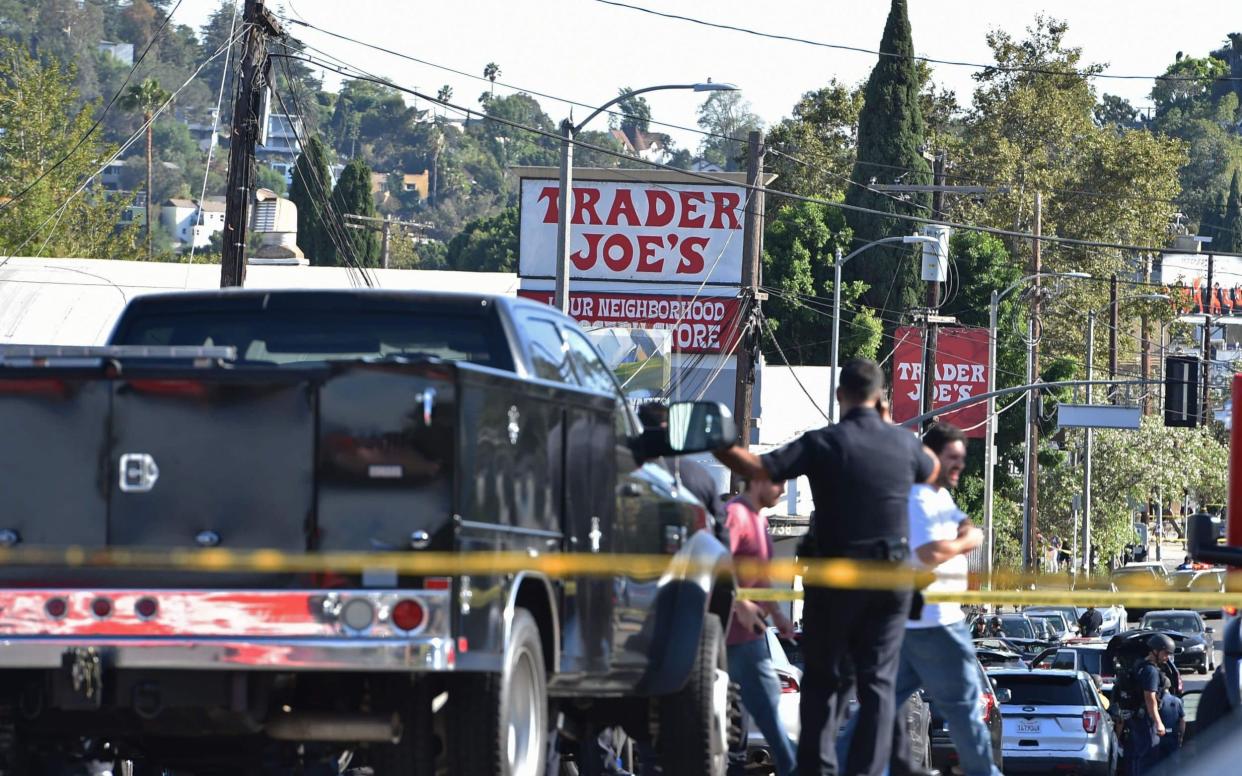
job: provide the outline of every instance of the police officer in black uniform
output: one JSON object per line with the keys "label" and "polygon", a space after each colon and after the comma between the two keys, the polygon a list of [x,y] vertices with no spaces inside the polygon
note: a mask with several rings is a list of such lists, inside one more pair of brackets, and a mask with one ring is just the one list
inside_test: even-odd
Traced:
{"label": "police officer in black uniform", "polygon": [[[822,558],[850,558],[899,564],[908,556],[908,499],[913,484],[934,480],[937,465],[935,457],[921,445],[917,436],[888,422],[885,409],[883,373],[874,361],[854,358],[842,367],[837,397],[841,412],[841,423],[806,433],[788,445],[761,457],[737,446],[718,452],[716,457],[744,478],[792,479],[807,475],[815,504],[813,554]],[[808,588],[805,594],[803,640],[806,668],[801,689],[801,734],[798,752],[799,775],[838,774],[834,742],[853,682],[857,681],[858,720],[843,773],[849,776],[879,776],[888,766],[895,713],[894,686],[899,652],[912,597],[911,590],[843,590]]]}

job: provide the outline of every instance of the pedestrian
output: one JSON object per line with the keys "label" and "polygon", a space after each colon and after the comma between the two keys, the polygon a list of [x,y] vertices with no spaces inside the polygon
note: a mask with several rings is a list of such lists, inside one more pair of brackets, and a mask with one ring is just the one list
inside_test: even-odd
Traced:
{"label": "pedestrian", "polygon": [[[838,424],[807,432],[787,445],[761,457],[738,445],[715,453],[719,460],[745,479],[787,480],[805,475],[809,479],[815,510],[811,555],[820,558],[846,558],[893,564],[903,564],[908,554],[907,505],[912,484],[934,480],[937,461],[915,435],[888,422],[885,410],[883,373],[876,362],[865,359],[851,359],[842,368],[837,396],[842,418]],[[804,594],[803,639],[805,666],[800,702],[801,732],[797,755],[800,774],[838,774],[835,741],[851,684],[856,682],[859,705],[857,731],[842,772],[847,776],[879,776],[888,764],[891,747],[890,732],[896,710],[894,691],[898,656],[912,597],[911,589],[873,590],[839,590],[808,586]]]}
{"label": "pedestrian", "polygon": [[1103,617],[1092,604],[1080,616],[1078,621],[1080,636],[1087,637],[1098,637],[1102,626]]}
{"label": "pedestrian", "polygon": [[[994,763],[991,736],[978,711],[982,691],[974,647],[960,605],[953,603],[925,603],[918,617],[907,620],[896,683],[895,699],[900,702],[921,688],[945,721],[959,759],[959,764],[966,776],[1002,776]],[[983,534],[955,504],[951,491],[957,487],[966,462],[965,436],[959,428],[945,424],[935,424],[924,434],[924,443],[939,457],[939,475],[934,483],[913,485],[908,505],[909,539],[915,567],[932,570],[936,579],[925,590],[935,592],[966,592],[968,567],[966,555],[982,544]],[[903,719],[894,724],[891,773],[917,773]]]}
{"label": "pedestrian", "polygon": [[974,620],[972,627],[972,639],[986,638],[987,634],[987,630],[986,619],[981,615]]}
{"label": "pedestrian", "polygon": [[1069,570],[1072,556],[1070,543],[1068,539],[1062,538],[1058,554],[1058,570]]}
{"label": "pedestrian", "polygon": [[1162,684],[1163,665],[1168,662],[1175,648],[1172,638],[1158,632],[1147,640],[1148,654],[1133,667],[1121,693],[1120,711],[1125,723],[1124,731],[1125,775],[1137,776],[1147,770],[1156,758],[1160,741],[1168,733],[1160,714],[1160,705],[1164,692]]}
{"label": "pedestrian", "polygon": [[1001,638],[1005,636],[1003,629],[1002,622],[999,617],[993,616],[989,622],[987,632],[989,637],[997,638]]}
{"label": "pedestrian", "polygon": [[[768,649],[765,618],[770,617],[784,639],[793,640],[793,625],[775,601],[735,601],[726,643],[730,679],[739,685],[742,704],[766,740],[772,754],[778,776],[786,776],[795,773],[795,750],[779,716],[780,685]],[[744,491],[726,505],[726,525],[734,558],[768,562],[773,556],[773,544],[768,531],[768,522],[759,510],[775,506],[784,491],[783,482],[761,479],[747,481]],[[767,578],[750,576],[739,570],[739,586],[752,588],[769,586]]]}

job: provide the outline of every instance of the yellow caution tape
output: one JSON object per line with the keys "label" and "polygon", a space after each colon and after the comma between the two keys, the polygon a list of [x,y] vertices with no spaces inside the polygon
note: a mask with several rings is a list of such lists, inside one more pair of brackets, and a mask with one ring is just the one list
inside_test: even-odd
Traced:
{"label": "yellow caution tape", "polygon": [[[533,554],[526,552],[350,552],[288,553],[276,550],[83,548],[0,547],[0,567],[79,568],[83,567],[222,573],[309,574],[354,574],[382,570],[405,576],[502,576],[530,570],[561,579],[622,576],[653,581],[666,575],[731,574],[744,582],[761,579],[790,584],[800,577],[803,586],[842,589],[898,589],[928,586],[933,575],[904,565],[848,559],[778,559],[765,563],[741,558],[723,567],[702,567],[693,559],[664,555],[572,553]],[[1113,591],[1107,577],[1072,578],[1064,574],[1031,574],[998,570],[988,581],[971,574],[970,587],[977,588],[988,582],[986,590],[923,594],[928,602],[1067,605],[1112,604],[1153,608],[1175,604],[1185,607],[1208,608],[1242,605],[1242,574],[1230,573],[1226,592],[1179,591],[1165,587],[1156,580],[1126,580],[1127,590]],[[745,587],[741,596],[757,600],[797,600],[804,594],[792,589]]]}

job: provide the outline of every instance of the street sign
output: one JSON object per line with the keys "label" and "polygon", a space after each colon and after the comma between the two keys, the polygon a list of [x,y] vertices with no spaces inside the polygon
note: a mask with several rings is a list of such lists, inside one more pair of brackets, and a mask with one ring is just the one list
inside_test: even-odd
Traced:
{"label": "street sign", "polygon": [[1136,430],[1140,428],[1141,418],[1141,408],[1137,406],[1107,405],[1078,405],[1062,403],[1058,405],[1058,426],[1062,428],[1103,428]]}

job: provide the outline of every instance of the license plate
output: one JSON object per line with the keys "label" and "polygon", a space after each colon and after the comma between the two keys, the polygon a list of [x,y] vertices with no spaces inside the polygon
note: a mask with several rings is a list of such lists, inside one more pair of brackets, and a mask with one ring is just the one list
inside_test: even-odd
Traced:
{"label": "license plate", "polygon": [[1039,733],[1041,730],[1041,723],[1038,721],[1017,721],[1017,733]]}

